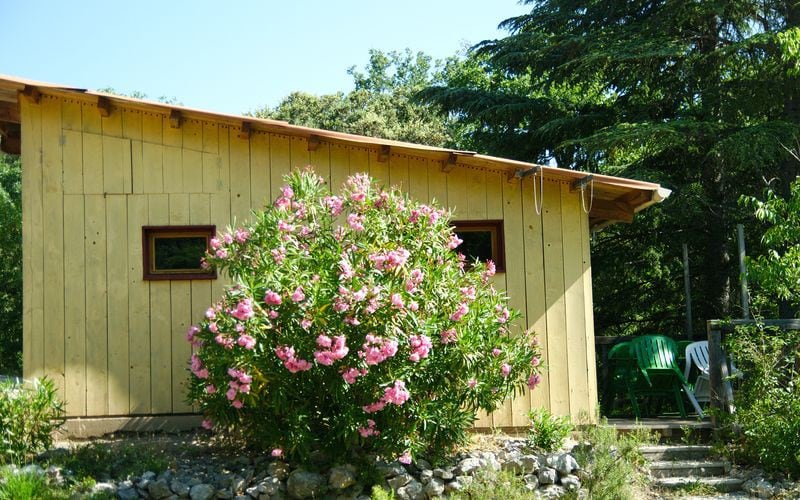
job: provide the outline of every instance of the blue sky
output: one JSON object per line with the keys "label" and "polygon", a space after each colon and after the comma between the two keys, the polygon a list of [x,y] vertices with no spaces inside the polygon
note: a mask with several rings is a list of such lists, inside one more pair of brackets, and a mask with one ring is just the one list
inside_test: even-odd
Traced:
{"label": "blue sky", "polygon": [[369,49],[423,51],[439,59],[453,54],[465,45],[504,35],[496,27],[502,20],[528,11],[514,0],[334,0],[192,1],[144,0],[132,2],[0,0],[5,51],[0,59],[0,73],[91,89],[111,87],[123,92],[141,91],[153,98],[163,96],[175,97],[186,106],[237,114],[268,104],[273,106],[290,91],[301,90],[318,94],[350,89],[352,84],[346,68],[367,63]]}

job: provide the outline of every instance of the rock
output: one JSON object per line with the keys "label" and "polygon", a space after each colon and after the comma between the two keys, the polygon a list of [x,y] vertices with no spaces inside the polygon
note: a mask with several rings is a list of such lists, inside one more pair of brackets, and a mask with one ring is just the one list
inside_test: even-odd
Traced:
{"label": "rock", "polygon": [[448,481],[453,479],[454,478],[454,474],[449,470],[438,468],[433,470],[433,476],[442,479],[445,481]]}
{"label": "rock", "polygon": [[417,466],[421,471],[428,470],[432,469],[432,468],[431,464],[427,461],[423,459],[419,458],[420,459],[415,459],[415,463]]}
{"label": "rock", "polygon": [[400,475],[393,477],[387,480],[387,482],[391,489],[395,491],[409,483],[413,478],[409,473],[405,473]]}
{"label": "rock", "polygon": [[252,461],[249,457],[245,456],[241,456],[236,458],[236,463],[241,465],[245,465],[245,466],[249,465],[253,462]]}
{"label": "rock", "polygon": [[188,497],[190,489],[190,487],[179,480],[180,479],[174,478],[170,484],[170,488],[174,493],[180,497]]}
{"label": "rock", "polygon": [[565,489],[560,486],[552,484],[538,490],[538,491],[542,498],[549,499],[554,499],[563,497],[566,493]]}
{"label": "rock", "polygon": [[224,489],[230,487],[231,483],[233,479],[233,475],[228,473],[221,473],[215,475],[215,482],[218,489]]}
{"label": "rock", "polygon": [[234,494],[233,492],[230,488],[226,488],[221,490],[217,492],[216,498],[222,500],[230,500],[234,498]]}
{"label": "rock", "polygon": [[530,491],[534,491],[539,487],[539,482],[537,474],[527,474],[523,476],[523,480],[525,484],[526,489]]}
{"label": "rock", "polygon": [[539,458],[536,455],[524,455],[520,457],[520,462],[524,473],[535,473],[542,468]]}
{"label": "rock", "polygon": [[425,495],[430,499],[438,497],[442,495],[445,490],[445,486],[444,481],[438,478],[431,478],[429,482],[425,485],[424,490]]}
{"label": "rock", "polygon": [[288,464],[284,462],[279,461],[275,461],[270,463],[267,467],[267,471],[268,475],[275,477],[280,480],[284,480],[288,478],[291,470]]}
{"label": "rock", "polygon": [[215,497],[216,493],[216,489],[210,484],[200,483],[202,484],[195,485],[190,488],[189,497],[190,495],[191,500],[210,500]]}
{"label": "rock", "polygon": [[523,467],[521,461],[517,458],[508,459],[501,464],[501,470],[512,474],[517,475],[523,472]]}
{"label": "rock", "polygon": [[742,486],[742,489],[746,492],[759,498],[771,498],[775,493],[775,489],[772,484],[763,478],[757,478],[746,481]]}
{"label": "rock", "polygon": [[557,473],[554,469],[547,467],[539,470],[537,477],[540,485],[547,485],[554,484],[558,478]]}
{"label": "rock", "polygon": [[423,485],[419,482],[412,479],[409,483],[403,486],[396,491],[396,498],[399,500],[424,500],[426,497]]}
{"label": "rock", "polygon": [[312,498],[320,497],[325,491],[327,482],[325,477],[320,474],[297,469],[289,475],[287,486],[289,495],[294,498],[299,499]]}
{"label": "rock", "polygon": [[556,466],[554,467],[558,472],[560,476],[565,476],[570,474],[574,471],[580,468],[576,460],[571,454],[566,453],[559,456],[556,461]]}
{"label": "rock", "polygon": [[274,477],[268,477],[256,485],[260,494],[265,494],[269,496],[273,496],[277,494],[280,490],[281,482],[278,478]]}
{"label": "rock", "polygon": [[470,457],[462,460],[457,466],[453,472],[457,475],[471,475],[485,464],[478,458],[474,458]]}
{"label": "rock", "polygon": [[572,474],[561,477],[561,485],[568,491],[577,491],[582,486],[578,477]]}
{"label": "rock", "polygon": [[150,498],[157,499],[161,499],[166,498],[172,495],[173,493],[170,488],[169,485],[165,479],[161,479],[149,482],[147,489]]}
{"label": "rock", "polygon": [[433,471],[428,469],[426,470],[422,470],[419,475],[419,478],[423,485],[427,485],[433,478]]}
{"label": "rock", "polygon": [[461,491],[464,487],[462,483],[456,479],[445,484],[444,490],[446,494],[449,494]]}
{"label": "rock", "polygon": [[407,471],[403,465],[399,461],[395,461],[390,463],[379,463],[376,468],[379,473],[385,478],[389,478],[407,473]]}
{"label": "rock", "polygon": [[258,486],[254,485],[254,486],[249,487],[244,491],[252,498],[258,498],[259,494]]}
{"label": "rock", "polygon": [[234,500],[249,500],[252,498],[248,495],[236,495],[234,498]]}
{"label": "rock", "polygon": [[19,473],[25,475],[30,475],[40,477],[46,476],[46,471],[40,466],[36,464],[29,464],[19,469]]}
{"label": "rock", "polygon": [[138,493],[135,488],[122,488],[117,490],[116,497],[121,500],[137,500],[140,498]]}
{"label": "rock", "polygon": [[247,485],[247,481],[243,478],[239,476],[234,476],[231,481],[230,488],[235,493],[239,493],[243,491]]}
{"label": "rock", "polygon": [[349,465],[338,466],[333,468],[329,471],[328,484],[330,487],[336,490],[343,490],[355,484],[357,477],[357,470],[353,465]]}
{"label": "rock", "polygon": [[156,473],[151,471],[147,471],[142,474],[141,479],[143,480],[147,480],[152,481],[156,479]]}
{"label": "rock", "polygon": [[118,489],[116,485],[112,482],[99,482],[94,485],[91,490],[91,495],[114,495]]}

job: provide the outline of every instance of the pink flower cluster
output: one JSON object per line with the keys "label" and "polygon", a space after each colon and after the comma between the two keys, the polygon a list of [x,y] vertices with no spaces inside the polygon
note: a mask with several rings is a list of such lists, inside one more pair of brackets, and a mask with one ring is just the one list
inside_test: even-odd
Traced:
{"label": "pink flower cluster", "polygon": [[365,228],[363,224],[365,219],[366,218],[362,215],[352,213],[347,216],[347,222],[350,227],[353,231],[363,231]]}
{"label": "pink flower cluster", "polygon": [[226,393],[226,397],[235,408],[240,408],[244,405],[241,400],[236,398],[240,394],[248,394],[250,391],[250,385],[252,382],[252,377],[245,372],[234,368],[229,368],[227,372],[232,379],[229,383],[229,388]]}
{"label": "pink flower cluster", "polygon": [[281,295],[276,292],[271,290],[267,290],[265,294],[264,299],[265,304],[270,305],[280,305],[282,302]]}
{"label": "pink flower cluster", "polygon": [[422,270],[415,268],[410,272],[408,280],[406,282],[405,288],[408,293],[412,293],[416,291],[417,287],[421,284],[424,278],[424,274]]}
{"label": "pink flower cluster", "polygon": [[451,250],[452,250],[458,247],[463,241],[463,240],[459,238],[456,234],[452,234],[448,242],[447,247]]}
{"label": "pink flower cluster", "polygon": [[196,335],[201,331],[199,327],[195,325],[193,325],[188,328],[186,335],[186,340],[191,343],[193,347],[200,347],[202,344],[199,339],[195,339]]}
{"label": "pink flower cluster", "polygon": [[365,369],[358,369],[350,367],[344,367],[340,372],[342,376],[346,383],[351,385],[355,383],[358,377],[364,376],[369,372]]}
{"label": "pink flower cluster", "polygon": [[294,193],[291,187],[285,184],[281,189],[282,193],[282,196],[278,197],[275,202],[275,207],[281,210],[286,210],[291,207],[291,200],[294,195]]}
{"label": "pink flower cluster", "polygon": [[482,283],[484,284],[488,283],[489,278],[496,274],[496,267],[493,261],[490,260],[486,262],[486,267],[485,271],[481,274]]}
{"label": "pink flower cluster", "polygon": [[368,259],[373,263],[376,269],[389,271],[403,266],[407,261],[410,256],[410,252],[404,248],[398,247],[397,249],[382,253],[380,252],[369,255]]}
{"label": "pink flower cluster", "polygon": [[362,202],[366,200],[367,194],[370,187],[371,181],[370,177],[365,173],[357,173],[357,174],[350,176],[345,183],[345,189],[350,192],[350,200],[357,202]]}
{"label": "pink flower cluster", "polygon": [[377,430],[375,421],[368,418],[366,427],[363,426],[358,429],[359,434],[364,438],[372,436],[379,436],[380,432]]}
{"label": "pink flower cluster", "polygon": [[457,341],[457,332],[453,327],[448,329],[441,332],[441,338],[440,342],[443,344],[448,344]]}
{"label": "pink flower cluster", "polygon": [[432,345],[430,338],[423,334],[419,335],[413,335],[409,337],[409,345],[411,349],[411,353],[409,356],[409,360],[413,362],[418,362],[422,359],[427,358]]}
{"label": "pink flower cluster", "polygon": [[363,359],[369,365],[376,365],[395,355],[398,349],[398,345],[397,340],[387,339],[371,334],[367,334],[362,349],[358,351],[358,356]]}
{"label": "pink flower cluster", "polygon": [[319,335],[316,340],[317,345],[322,349],[314,351],[314,357],[318,363],[328,366],[332,365],[334,362],[343,358],[348,354],[349,349],[346,345],[346,339],[344,335],[337,336],[332,339],[325,335]]}
{"label": "pink flower cluster", "polygon": [[427,217],[430,225],[435,224],[440,217],[444,214],[443,210],[434,208],[424,204],[419,206],[419,208],[413,209],[410,211],[409,222],[415,223],[419,221],[422,216]]}
{"label": "pink flower cluster", "polygon": [[204,367],[200,359],[197,354],[192,354],[191,359],[191,370],[193,374],[197,377],[201,379],[206,379],[209,377],[209,373],[208,369]]}
{"label": "pink flower cluster", "polygon": [[502,324],[507,322],[510,316],[510,312],[508,308],[498,304],[495,308],[495,310],[498,314],[497,321]]}
{"label": "pink flower cluster", "polygon": [[256,344],[256,340],[251,336],[247,334],[241,334],[237,340],[237,344],[246,349],[250,350],[254,349]]}
{"label": "pink flower cluster", "polygon": [[450,316],[450,320],[455,321],[460,321],[469,311],[469,307],[466,302],[461,302],[458,307],[456,311]]}
{"label": "pink flower cluster", "polygon": [[279,346],[275,348],[275,352],[278,358],[284,362],[284,366],[292,373],[310,370],[312,368],[312,364],[306,360],[296,357],[294,348],[290,346]]}
{"label": "pink flower cluster", "polygon": [[403,405],[410,397],[409,391],[407,390],[404,381],[396,380],[393,386],[385,388],[383,397],[377,402],[366,405],[362,408],[366,413],[374,413],[383,409],[388,404],[393,404],[399,406]]}
{"label": "pink flower cluster", "polygon": [[232,316],[241,321],[245,321],[251,318],[255,315],[253,308],[253,304],[251,299],[247,298],[237,303],[236,308],[228,311]]}
{"label": "pink flower cluster", "polygon": [[541,375],[537,373],[531,375],[527,382],[528,387],[532,390],[541,383],[542,379]]}
{"label": "pink flower cluster", "polygon": [[329,210],[331,215],[335,217],[341,214],[343,206],[343,200],[337,196],[326,196],[323,200],[323,205]]}

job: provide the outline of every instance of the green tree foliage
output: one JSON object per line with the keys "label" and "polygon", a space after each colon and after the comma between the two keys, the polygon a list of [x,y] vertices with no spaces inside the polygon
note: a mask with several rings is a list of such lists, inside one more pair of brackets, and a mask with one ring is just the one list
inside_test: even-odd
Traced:
{"label": "green tree foliage", "polygon": [[675,191],[671,201],[639,218],[631,225],[608,228],[595,239],[594,253],[599,332],[630,333],[655,329],[672,333],[682,330],[680,244],[688,242],[693,254],[696,317],[704,319],[738,313],[731,291],[737,277],[732,255],[734,224],[750,217],[737,203],[740,195],[759,192],[767,179],[776,178],[781,193],[798,172],[783,144],[794,144],[800,122],[800,91],[797,56],[800,45],[800,2],[744,0],[693,2],[610,1],[577,3],[567,0],[529,1],[531,12],[502,22],[510,36],[478,44],[465,62],[456,62],[444,82],[421,93],[424,101],[439,104],[460,120],[473,148],[489,153],[542,162],[554,161],[560,166],[657,181]]}
{"label": "green tree foliage", "polygon": [[0,153],[0,226],[2,230],[0,234],[0,374],[21,374],[22,318],[22,236],[21,189],[21,166],[19,157]]}
{"label": "green tree foliage", "polygon": [[282,120],[297,125],[436,146],[450,145],[453,141],[448,119],[438,114],[433,106],[415,103],[411,98],[420,90],[439,81],[436,66],[431,57],[421,53],[414,54],[410,51],[385,53],[377,50],[370,50],[369,62],[362,71],[352,67],[347,71],[353,78],[355,87],[353,91],[318,96],[302,92],[293,92],[274,108],[267,106],[253,112],[256,117]]}
{"label": "green tree foliage", "polygon": [[743,203],[754,210],[756,218],[767,225],[763,233],[762,239],[765,249],[764,253],[748,260],[748,269],[751,282],[755,287],[754,302],[762,314],[773,317],[776,313],[775,306],[781,302],[787,302],[796,315],[800,308],[800,236],[800,178],[791,185],[791,192],[789,198],[783,198],[772,190],[767,190],[765,200],[761,201],[754,197],[743,197]]}

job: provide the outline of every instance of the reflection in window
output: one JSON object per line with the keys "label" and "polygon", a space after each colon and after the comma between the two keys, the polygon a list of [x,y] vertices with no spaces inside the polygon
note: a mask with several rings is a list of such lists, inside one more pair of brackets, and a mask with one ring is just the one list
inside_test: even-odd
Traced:
{"label": "reflection in window", "polygon": [[454,231],[463,242],[456,250],[466,255],[467,262],[474,262],[476,259],[483,262],[490,260],[494,261],[498,272],[505,272],[505,266],[503,232],[503,220],[478,220],[476,221],[453,221]]}
{"label": "reflection in window", "polygon": [[217,276],[213,270],[203,268],[202,259],[215,232],[215,226],[145,226],[143,230],[144,272],[144,279],[156,280],[161,279],[212,279]]}

